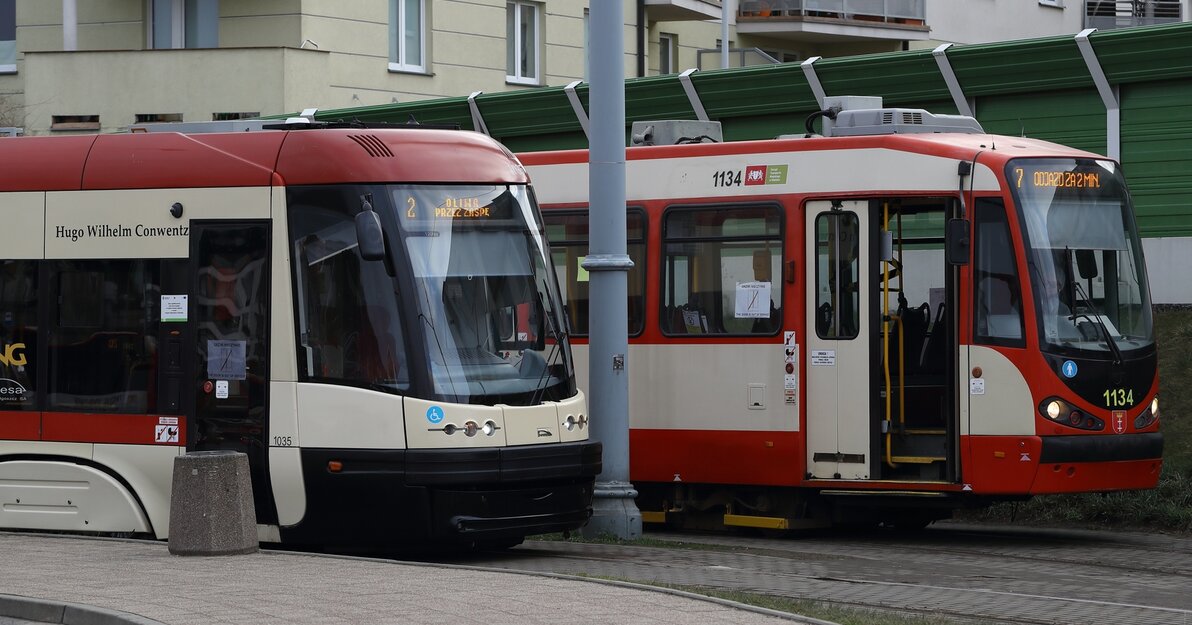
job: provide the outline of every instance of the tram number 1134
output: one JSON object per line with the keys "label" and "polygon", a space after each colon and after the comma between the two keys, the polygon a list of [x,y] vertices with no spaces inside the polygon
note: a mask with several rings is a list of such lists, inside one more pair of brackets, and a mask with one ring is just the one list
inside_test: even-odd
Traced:
{"label": "tram number 1134", "polygon": [[1127,408],[1134,405],[1133,390],[1119,389],[1107,389],[1103,394],[1106,403],[1106,407],[1113,408]]}
{"label": "tram number 1134", "polygon": [[742,186],[742,170],[724,170],[713,173],[713,181],[714,187]]}

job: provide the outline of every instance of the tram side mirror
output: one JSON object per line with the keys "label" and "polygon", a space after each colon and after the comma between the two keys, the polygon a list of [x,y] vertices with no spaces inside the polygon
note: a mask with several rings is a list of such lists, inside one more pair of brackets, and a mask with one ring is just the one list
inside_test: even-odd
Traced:
{"label": "tram side mirror", "polygon": [[1089,249],[1079,249],[1075,251],[1075,258],[1079,274],[1081,278],[1087,280],[1098,277],[1098,271],[1094,251]]}
{"label": "tram side mirror", "polygon": [[947,262],[955,266],[968,265],[970,247],[969,228],[969,223],[966,219],[954,218],[948,220],[945,235],[945,243]]}
{"label": "tram side mirror", "polygon": [[364,260],[371,261],[383,260],[385,256],[385,247],[383,234],[379,217],[372,209],[371,203],[365,198],[362,203],[362,210],[355,217],[355,223],[359,253]]}

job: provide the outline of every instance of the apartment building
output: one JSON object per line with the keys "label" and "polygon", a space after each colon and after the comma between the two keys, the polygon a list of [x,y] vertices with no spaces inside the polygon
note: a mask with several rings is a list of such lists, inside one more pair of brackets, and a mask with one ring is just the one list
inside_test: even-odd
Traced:
{"label": "apartment building", "polygon": [[[27,134],[115,131],[138,122],[232,119],[314,108],[341,108],[563,84],[586,78],[589,4],[595,0],[43,0],[0,0],[0,127],[19,127]],[[976,43],[1190,19],[1192,0],[618,0],[624,3],[625,72],[629,77],[673,73],[689,68],[710,69],[721,67],[721,19],[730,21],[729,65],[740,66],[928,47],[946,43]]]}

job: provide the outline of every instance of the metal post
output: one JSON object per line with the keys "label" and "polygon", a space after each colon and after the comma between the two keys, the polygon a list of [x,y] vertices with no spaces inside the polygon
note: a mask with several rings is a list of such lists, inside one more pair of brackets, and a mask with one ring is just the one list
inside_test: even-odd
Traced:
{"label": "metal post", "polygon": [[1107,156],[1120,162],[1121,158],[1120,111],[1120,100],[1116,87],[1110,84],[1097,58],[1089,37],[1096,29],[1090,28],[1082,31],[1076,35],[1075,40],[1106,108],[1106,128]]}
{"label": "metal post", "polygon": [[73,51],[77,50],[77,11],[76,0],[63,0],[62,4],[63,8],[63,51]]}
{"label": "metal post", "polygon": [[729,22],[731,6],[731,0],[721,0],[722,8],[721,39],[721,68],[726,69],[729,67],[729,55],[730,51],[729,36]]}
{"label": "metal post", "polygon": [[629,480],[629,455],[628,450],[627,271],[634,265],[626,253],[625,130],[623,15],[622,1],[591,2],[592,52],[590,91],[591,136],[589,156],[590,252],[582,266],[590,272],[589,409],[592,436],[603,443],[603,469],[595,485],[594,515],[582,533],[590,537],[609,534],[625,540],[641,536],[641,515],[633,501],[637,494]]}

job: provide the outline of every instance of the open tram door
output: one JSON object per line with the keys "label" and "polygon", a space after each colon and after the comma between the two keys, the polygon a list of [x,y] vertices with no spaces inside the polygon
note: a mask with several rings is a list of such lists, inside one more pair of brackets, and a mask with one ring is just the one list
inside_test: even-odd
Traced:
{"label": "open tram door", "polygon": [[814,201],[807,203],[808,266],[814,277],[808,280],[807,460],[810,479],[868,480],[952,483],[958,474],[958,412],[956,400],[956,270],[946,262],[944,225],[956,211],[954,199],[934,197],[894,197],[882,199]]}
{"label": "open tram door", "polygon": [[191,221],[190,255],[192,282],[190,312],[194,342],[194,409],[186,439],[188,451],[231,450],[245,453],[248,457],[258,524],[277,524],[277,515],[268,473],[268,407],[270,303],[269,223],[264,221]]}

